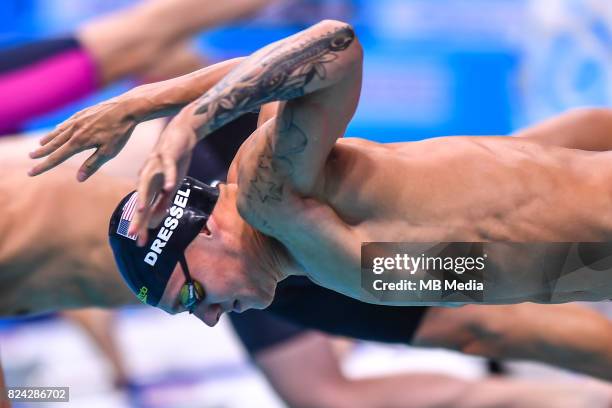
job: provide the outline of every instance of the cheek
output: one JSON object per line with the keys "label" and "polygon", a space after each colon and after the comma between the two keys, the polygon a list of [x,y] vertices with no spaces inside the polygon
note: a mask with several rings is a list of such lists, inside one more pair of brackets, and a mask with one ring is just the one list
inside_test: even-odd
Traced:
{"label": "cheek", "polygon": [[201,281],[212,301],[224,301],[229,298],[238,297],[249,300],[258,304],[266,306],[271,302],[275,292],[276,282],[271,275],[263,273],[259,273],[249,270],[248,266],[243,259],[218,256],[213,257],[209,256],[206,260],[205,265],[201,265],[197,272],[197,279]]}
{"label": "cheek", "polygon": [[226,262],[220,260],[216,262],[212,262],[208,265],[200,270],[198,274],[198,278],[204,285],[207,292],[215,298],[232,295],[241,292],[244,287],[248,285],[245,274],[241,274],[235,267]]}
{"label": "cheek", "polygon": [[268,302],[273,297],[276,285],[276,281],[267,274],[255,273],[251,271],[243,264],[236,263],[223,272],[222,277],[218,280],[224,283],[226,287],[234,293],[242,297],[252,299],[258,299],[258,302]]}
{"label": "cheek", "polygon": [[240,287],[240,283],[233,279],[231,275],[229,275],[221,269],[216,269],[214,270],[210,270],[202,275],[204,276],[203,282],[205,286],[207,292],[211,294],[223,295],[223,294],[227,295],[234,291],[236,286]]}

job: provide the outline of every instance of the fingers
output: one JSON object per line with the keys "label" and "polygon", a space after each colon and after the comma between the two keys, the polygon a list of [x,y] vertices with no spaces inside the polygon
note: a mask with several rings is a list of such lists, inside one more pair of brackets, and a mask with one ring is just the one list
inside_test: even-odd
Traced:
{"label": "fingers", "polygon": [[73,132],[76,131],[78,126],[75,126],[75,120],[79,118],[84,110],[76,113],[55,127],[55,129],[39,140],[39,145],[44,146],[52,140],[59,135],[70,128],[72,128]]}
{"label": "fingers", "polygon": [[58,125],[54,130],[43,137],[39,140],[40,147],[41,146],[43,146],[47,144],[60,134],[65,130],[65,126],[63,125]]}
{"label": "fingers", "polygon": [[170,206],[173,197],[172,193],[163,192],[157,196],[155,204],[152,207],[152,212],[150,221],[148,227],[151,228],[155,227],[161,223],[165,217],[167,210]]}
{"label": "fingers", "polygon": [[168,193],[172,193],[176,187],[177,181],[177,171],[176,162],[166,157],[165,156],[162,160],[164,172],[165,179],[164,186],[164,192]]}
{"label": "fingers", "polygon": [[[146,244],[148,237],[148,228],[154,228],[161,222],[165,215],[170,202],[170,195],[162,191],[160,191],[153,196],[150,200],[144,201],[140,201],[140,195],[138,196],[137,211],[133,220],[130,226],[130,234],[138,234],[137,245],[142,247]],[[144,203],[144,207],[140,206]],[[132,226],[134,231],[132,233]]]}
{"label": "fingers", "polygon": [[53,138],[43,145],[30,153],[30,158],[35,159],[40,158],[48,155],[52,153],[65,144],[69,140],[71,136],[71,132],[65,132],[58,135],[54,135]]}
{"label": "fingers", "polygon": [[[147,221],[150,216],[149,212],[150,210],[148,206],[144,208],[139,208],[135,215],[133,220],[130,225],[129,234],[132,235],[137,234],[137,246],[142,247],[146,244],[148,237],[148,229],[142,226],[147,224]],[[139,199],[139,204],[140,206],[140,197]]]}
{"label": "fingers", "polygon": [[149,159],[141,171],[140,178],[137,190],[138,192],[138,200],[136,212],[129,229],[129,233],[138,235],[137,245],[141,246],[145,245],[147,238],[147,231],[153,212],[153,201],[161,193],[164,176],[161,167],[161,161],[158,155]]}
{"label": "fingers", "polygon": [[192,146],[196,143],[192,143],[193,132],[171,132],[168,127],[162,134],[154,151],[147,160],[139,175],[138,194],[138,202],[136,212],[129,228],[129,233],[138,235],[137,244],[143,247],[147,241],[147,228],[152,226],[152,221],[160,222],[164,215],[176,188],[178,178],[184,176],[190,161]]}
{"label": "fingers", "polygon": [[95,153],[90,156],[83,164],[79,169],[77,173],[77,181],[82,182],[86,180],[93,174],[105,163],[110,159],[110,156],[102,153],[100,148],[98,148]]}
{"label": "fingers", "polygon": [[137,210],[131,223],[128,232],[129,235],[137,235],[137,245],[141,247],[145,245],[148,237],[147,230],[146,226],[150,217],[150,211],[149,202],[140,196],[140,189],[139,194],[137,201]]}
{"label": "fingers", "polygon": [[150,158],[142,169],[140,175],[140,179],[138,187],[138,197],[137,210],[130,226],[129,233],[138,235],[137,245],[142,246],[146,244],[147,240],[147,229],[157,226],[163,219],[172,199],[176,185],[177,175],[177,167],[175,161],[168,157],[159,154],[155,154]]}
{"label": "fingers", "polygon": [[28,171],[28,176],[36,176],[43,173],[60,164],[75,154],[87,149],[89,147],[66,144],[54,152],[49,156],[42,162],[38,164]]}

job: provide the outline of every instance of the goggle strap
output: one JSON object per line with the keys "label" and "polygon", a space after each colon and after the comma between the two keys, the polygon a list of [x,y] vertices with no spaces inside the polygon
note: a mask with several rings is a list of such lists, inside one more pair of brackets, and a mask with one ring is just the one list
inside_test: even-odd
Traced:
{"label": "goggle strap", "polygon": [[190,274],[185,257],[184,253],[181,253],[180,257],[179,258],[179,264],[181,265],[182,271],[186,281],[186,284],[193,284],[193,281],[190,275]]}

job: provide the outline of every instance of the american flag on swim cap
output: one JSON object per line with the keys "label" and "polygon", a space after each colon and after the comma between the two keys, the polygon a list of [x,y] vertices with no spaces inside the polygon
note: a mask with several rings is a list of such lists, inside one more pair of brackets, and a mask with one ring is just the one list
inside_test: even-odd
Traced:
{"label": "american flag on swim cap", "polygon": [[136,210],[136,206],[138,193],[134,192],[127,202],[124,204],[119,224],[117,229],[117,233],[132,240],[136,240],[138,236],[137,234],[131,235],[128,234],[128,230]]}

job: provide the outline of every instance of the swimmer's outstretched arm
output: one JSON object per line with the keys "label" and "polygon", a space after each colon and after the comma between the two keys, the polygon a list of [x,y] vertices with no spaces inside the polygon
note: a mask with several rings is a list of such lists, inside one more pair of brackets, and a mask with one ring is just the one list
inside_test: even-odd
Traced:
{"label": "swimmer's outstretched arm", "polygon": [[511,359],[536,361],[593,376],[608,381],[612,381],[612,322],[600,313],[578,304],[546,305],[523,303],[514,305],[467,305],[460,308],[433,307],[428,310],[418,329],[413,340],[413,345],[422,347],[445,348],[498,360],[507,360]]}
{"label": "swimmer's outstretched arm", "polygon": [[180,77],[156,83],[142,85],[116,97],[80,111],[58,126],[40,141],[41,147],[29,154],[33,159],[49,156],[30,170],[29,175],[36,176],[58,165],[75,154],[84,150],[95,148],[95,153],[91,155],[79,169],[77,177],[79,181],[83,181],[93,174],[106,162],[118,154],[131,135],[133,130],[139,123],[156,118],[173,115],[205,93],[230,71],[239,65],[245,58],[235,58],[202,69]]}
{"label": "swimmer's outstretched arm", "polygon": [[515,136],[538,142],[542,144],[591,151],[607,151],[612,150],[612,109],[602,108],[581,108],[571,110],[565,113],[520,131]]}
{"label": "swimmer's outstretched arm", "polygon": [[445,375],[422,372],[403,373],[381,376],[369,376],[365,378],[353,378],[345,376],[341,369],[341,362],[334,352],[330,338],[315,332],[308,332],[254,353],[255,361],[275,390],[290,407],[402,408],[479,408],[494,407],[501,408],[524,407],[557,408],[565,404],[569,406],[608,406],[612,401],[612,387],[602,386],[592,388],[583,384],[568,387],[566,382],[555,383],[547,381],[527,382],[501,378],[488,378],[472,381]]}
{"label": "swimmer's outstretched arm", "polygon": [[[350,25],[339,21],[325,20],[304,31],[263,48],[249,57],[198,100],[188,105],[175,117],[162,134],[158,143],[141,171],[139,186],[139,207],[131,226],[131,232],[138,232],[140,244],[146,241],[146,227],[151,219],[163,214],[177,183],[186,173],[193,148],[197,141],[244,113],[273,101],[288,101],[280,104],[276,116],[260,127],[248,150],[249,159],[239,170],[239,210],[251,225],[266,232],[269,225],[260,215],[269,209],[269,204],[283,200],[278,194],[292,190],[307,193],[319,178],[322,167],[337,138],[342,135],[357,106],[361,85],[362,50]],[[268,189],[263,194],[259,183]]]}

